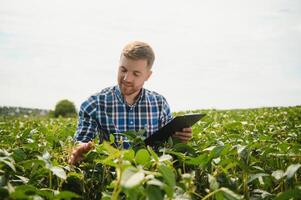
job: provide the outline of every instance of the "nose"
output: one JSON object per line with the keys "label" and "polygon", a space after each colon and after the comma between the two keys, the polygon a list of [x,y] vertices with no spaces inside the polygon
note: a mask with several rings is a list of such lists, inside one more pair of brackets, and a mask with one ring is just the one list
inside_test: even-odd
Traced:
{"label": "nose", "polygon": [[127,82],[131,82],[133,78],[133,77],[130,73],[126,73],[123,79],[123,80]]}

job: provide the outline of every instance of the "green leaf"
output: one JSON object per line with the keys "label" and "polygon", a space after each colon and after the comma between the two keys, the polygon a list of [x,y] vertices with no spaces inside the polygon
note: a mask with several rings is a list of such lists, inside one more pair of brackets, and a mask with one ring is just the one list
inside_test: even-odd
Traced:
{"label": "green leaf", "polygon": [[13,155],[12,155],[15,161],[18,162],[26,159],[27,155],[25,153],[23,149],[19,148],[17,150],[16,148],[13,152]]}
{"label": "green leaf", "polygon": [[209,156],[211,159],[216,158],[220,156],[225,147],[226,146],[217,146],[214,148],[213,149],[210,153]]}
{"label": "green leaf", "polygon": [[31,159],[27,160],[17,163],[20,164],[26,169],[30,169],[34,166],[40,166],[44,167],[45,166],[45,162],[42,160],[34,159]]}
{"label": "green leaf", "polygon": [[0,196],[4,199],[5,199],[9,197],[9,193],[7,189],[0,187]]}
{"label": "green leaf", "polygon": [[59,177],[60,178],[65,180],[67,176],[66,175],[65,171],[60,167],[56,166],[51,167],[50,169],[53,173],[55,175]]}
{"label": "green leaf", "polygon": [[134,131],[128,131],[126,132],[119,135],[121,135],[126,136],[128,139],[133,140],[136,136],[136,132]]}
{"label": "green leaf", "polygon": [[104,159],[97,159],[97,161],[103,163],[105,165],[116,166],[116,163],[113,162],[115,159],[120,157],[122,151],[119,150],[115,148],[111,145],[108,143],[104,141],[101,146],[103,147],[103,151],[101,148],[99,148],[96,150],[100,153],[107,152],[105,153],[109,156]]}
{"label": "green leaf", "polygon": [[14,160],[12,158],[8,157],[1,158],[0,156],[0,162],[3,162],[4,163],[15,172],[16,172],[16,169],[14,164],[15,164]]}
{"label": "green leaf", "polygon": [[14,199],[28,199],[28,197],[36,194],[37,193],[37,189],[34,186],[30,185],[21,185],[16,187],[14,192],[12,193],[11,193],[10,197],[12,197]]}
{"label": "green leaf", "polygon": [[101,200],[111,200],[112,199],[112,195],[107,192],[102,192],[102,196]]}
{"label": "green leaf", "polygon": [[154,179],[149,180],[147,183],[149,185],[160,186],[158,187],[162,188],[164,187],[164,183],[159,180],[154,178]]}
{"label": "green leaf", "polygon": [[173,188],[166,184],[165,185],[164,183],[163,188],[167,196],[168,197],[170,198],[168,199],[172,199],[174,192],[174,188]]}
{"label": "green leaf", "polygon": [[246,151],[246,146],[242,145],[238,145],[240,144],[236,145],[237,149],[237,152],[239,156],[243,157]]}
{"label": "green leaf", "polygon": [[208,175],[208,179],[210,190],[212,190],[213,191],[218,189],[219,188],[219,184],[214,176],[213,176],[209,174]]}
{"label": "green leaf", "polygon": [[140,149],[136,154],[135,159],[136,163],[143,165],[145,165],[149,163],[151,159],[149,152],[145,149]]}
{"label": "green leaf", "polygon": [[175,175],[173,171],[168,167],[164,165],[160,165],[158,169],[161,174],[162,175],[164,179],[167,184],[168,185],[172,188],[176,187],[175,186]]}
{"label": "green leaf", "polygon": [[242,196],[235,193],[229,189],[224,187],[220,188],[220,189],[223,193],[224,196],[226,200],[240,200],[244,198]]}
{"label": "green leaf", "polygon": [[3,157],[8,157],[12,154],[11,153],[7,153],[9,152],[4,149],[0,149],[0,156]]}
{"label": "green leaf", "polygon": [[45,151],[43,155],[42,156],[42,157],[44,160],[48,160],[52,157],[51,156],[48,151]]}
{"label": "green leaf", "polygon": [[262,199],[263,199],[274,196],[275,195],[273,195],[270,193],[264,190],[258,189],[256,189],[252,191],[252,193],[258,195],[259,194]]}
{"label": "green leaf", "polygon": [[150,146],[147,146],[147,148],[153,158],[156,162],[159,162],[159,157],[158,156],[153,150]]}
{"label": "green leaf", "polygon": [[85,154],[84,153],[85,162],[89,163],[93,163],[94,161],[94,160],[98,159],[99,155],[95,150],[92,150],[90,151]]}
{"label": "green leaf", "polygon": [[57,196],[56,194],[54,198],[56,200],[64,199],[65,200],[71,200],[73,198],[79,198],[80,196],[72,192],[68,191],[64,191],[60,192]]}
{"label": "green leaf", "polygon": [[152,185],[148,185],[146,189],[146,196],[148,200],[163,200],[164,198],[164,197],[160,188]]}
{"label": "green leaf", "polygon": [[132,161],[134,159],[135,155],[135,151],[132,149],[127,149],[129,150],[125,150],[123,156],[124,154],[124,159],[130,161]]}
{"label": "green leaf", "polygon": [[109,140],[112,145],[115,141],[115,138],[113,134],[110,134],[109,136]]}
{"label": "green leaf", "polygon": [[45,151],[42,156],[37,156],[38,159],[44,161],[45,165],[46,168],[50,169],[52,166],[51,162],[50,161],[51,155],[47,152],[49,151]]}
{"label": "green leaf", "polygon": [[17,177],[25,184],[27,184],[29,180],[28,178],[21,176],[16,175],[16,177]]}
{"label": "green leaf", "polygon": [[301,196],[301,191],[300,187],[298,188],[297,188],[283,192],[278,194],[274,200],[284,200],[295,199],[299,199]]}
{"label": "green leaf", "polygon": [[172,161],[172,159],[173,159],[171,155],[167,154],[163,154],[163,155],[159,157],[159,162],[161,162],[161,163],[165,161]]}
{"label": "green leaf", "polygon": [[62,186],[62,190],[65,191],[73,191],[77,193],[78,194],[82,194],[83,192],[83,186],[85,183],[84,176],[85,175],[81,173],[69,172],[67,177]]}
{"label": "green leaf", "polygon": [[301,166],[301,164],[293,164],[289,166],[286,171],[285,174],[287,177],[287,179],[291,179]]}
{"label": "green leaf", "polygon": [[285,177],[284,171],[282,170],[277,170],[273,172],[272,175],[276,180],[280,180],[281,178]]}
{"label": "green leaf", "polygon": [[183,143],[178,143],[174,145],[173,148],[176,152],[187,153],[193,156],[197,156],[196,155],[195,149],[188,145]]}
{"label": "green leaf", "polygon": [[224,200],[225,199],[223,193],[224,192],[219,191],[221,192],[217,192],[215,195],[216,200]]}
{"label": "green leaf", "polygon": [[269,174],[263,173],[259,173],[255,174],[251,174],[249,179],[248,179],[247,183],[250,183],[256,179],[257,179],[264,176],[269,176]]}
{"label": "green leaf", "polygon": [[115,155],[119,155],[119,150],[115,148],[110,144],[108,142],[104,141],[102,144],[104,149],[106,150],[109,155],[113,155],[111,154]]}
{"label": "green leaf", "polygon": [[129,189],[130,189],[137,186],[143,181],[144,177],[144,172],[135,168],[131,167],[130,167],[126,169],[125,170],[122,174],[121,181],[121,183],[120,181],[122,187]]}
{"label": "green leaf", "polygon": [[191,165],[202,166],[206,166],[210,160],[210,159],[207,154],[202,154],[198,156],[199,157],[189,159],[186,161],[185,162],[186,164]]}
{"label": "green leaf", "polygon": [[110,167],[115,167],[116,169],[117,165],[115,161],[114,163],[114,158],[108,157],[104,159],[95,159],[95,162],[100,163],[102,163],[103,165],[112,166]]}
{"label": "green leaf", "polygon": [[53,199],[54,195],[54,194],[53,190],[48,189],[42,188],[44,189],[37,190],[37,194],[42,197],[44,198],[42,199]]}

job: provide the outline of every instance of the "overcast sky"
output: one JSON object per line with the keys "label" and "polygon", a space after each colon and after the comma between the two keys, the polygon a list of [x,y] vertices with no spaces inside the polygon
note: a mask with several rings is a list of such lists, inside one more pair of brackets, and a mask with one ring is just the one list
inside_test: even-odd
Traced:
{"label": "overcast sky", "polygon": [[71,0],[0,0],[0,106],[16,106],[53,109],[57,101],[67,98],[75,103],[78,109],[82,101],[93,94],[108,86],[116,84],[118,61],[121,50],[126,43],[135,40],[145,41],[153,46],[156,56],[152,77],[144,86],[149,89],[157,91],[166,97],[173,111],[210,108],[244,108],[270,106],[288,106],[301,105],[301,0],[295,0],[222,0],[218,1],[210,0],[154,0],[150,1],[142,0],[79,1]]}

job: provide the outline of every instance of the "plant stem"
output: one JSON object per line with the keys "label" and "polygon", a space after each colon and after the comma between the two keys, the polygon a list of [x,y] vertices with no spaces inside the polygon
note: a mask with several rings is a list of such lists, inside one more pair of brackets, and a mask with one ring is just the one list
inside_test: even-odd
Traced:
{"label": "plant stem", "polygon": [[217,189],[219,190],[216,190],[208,194],[203,198],[202,199],[202,200],[206,200],[207,199],[213,195],[221,191],[221,189]]}
{"label": "plant stem", "polygon": [[248,178],[248,175],[245,171],[243,174],[243,191],[245,195],[246,200],[250,199],[249,198],[249,190],[247,182]]}
{"label": "plant stem", "polygon": [[120,156],[118,159],[118,164],[116,169],[117,177],[116,183],[114,187],[114,189],[112,195],[112,200],[118,200],[119,193],[121,192],[120,184],[121,180],[122,170],[122,160]]}
{"label": "plant stem", "polygon": [[201,199],[203,197],[195,192],[192,192],[192,194],[193,194],[200,198]]}
{"label": "plant stem", "polygon": [[53,189],[52,186],[52,173],[49,169],[49,188],[52,189]]}

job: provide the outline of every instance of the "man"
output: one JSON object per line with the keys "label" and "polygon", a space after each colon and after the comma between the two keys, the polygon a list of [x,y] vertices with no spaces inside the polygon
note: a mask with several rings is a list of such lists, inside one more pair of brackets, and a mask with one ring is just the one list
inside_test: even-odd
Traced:
{"label": "man", "polygon": [[[112,134],[115,136],[115,141],[123,141],[124,148],[128,148],[130,144],[128,143],[127,138],[119,134],[129,131],[134,131],[145,130],[148,137],[171,120],[172,116],[168,103],[162,95],[143,88],[144,83],[149,79],[152,74],[151,70],[155,57],[153,50],[149,45],[143,42],[134,41],[126,45],[123,50],[120,57],[117,80],[119,85],[103,89],[100,93],[92,96],[82,104],[79,113],[78,126],[74,139],[82,143],[75,147],[69,160],[70,164],[74,164],[83,159],[82,154],[88,152],[92,147],[91,140],[98,135],[101,142]],[[182,132],[176,132],[173,136],[185,144],[192,136],[192,131],[190,127],[182,129]]]}

